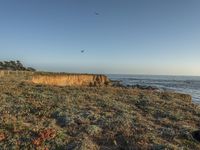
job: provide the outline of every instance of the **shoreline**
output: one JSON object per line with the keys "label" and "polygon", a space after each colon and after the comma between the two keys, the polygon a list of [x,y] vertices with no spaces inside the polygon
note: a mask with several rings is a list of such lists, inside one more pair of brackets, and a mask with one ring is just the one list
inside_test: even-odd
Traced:
{"label": "shoreline", "polygon": [[124,85],[138,85],[136,84],[143,86],[151,86],[159,88],[160,90],[169,91],[174,91],[176,92],[189,94],[192,96],[194,104],[195,103],[200,104],[200,93],[198,89],[200,88],[200,78],[196,78],[190,77],[184,78],[180,77],[174,78],[170,76],[164,76],[166,77],[160,76],[145,76],[145,75],[141,77],[142,76],[128,76],[130,77],[117,75],[113,76],[111,75],[108,77],[114,80],[120,80],[120,82]]}

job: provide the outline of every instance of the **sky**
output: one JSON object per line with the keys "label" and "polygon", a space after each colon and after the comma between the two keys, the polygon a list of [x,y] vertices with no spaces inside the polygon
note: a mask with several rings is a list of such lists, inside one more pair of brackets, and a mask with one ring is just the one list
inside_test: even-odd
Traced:
{"label": "sky", "polygon": [[[73,72],[96,73],[129,74],[182,75],[191,75],[200,76],[200,0],[0,0],[0,60],[21,60],[25,65],[33,67],[39,70],[50,71]],[[81,50],[86,50],[82,54]],[[100,14],[96,16],[95,12]]]}

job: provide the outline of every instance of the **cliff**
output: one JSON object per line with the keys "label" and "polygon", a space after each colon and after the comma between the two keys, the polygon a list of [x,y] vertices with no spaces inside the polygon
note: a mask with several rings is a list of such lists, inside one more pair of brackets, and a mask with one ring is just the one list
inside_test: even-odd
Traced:
{"label": "cliff", "polygon": [[34,75],[32,78],[32,82],[36,84],[56,85],[59,86],[100,86],[107,85],[109,82],[109,78],[108,80],[107,76],[103,75],[83,74],[50,74],[48,75]]}

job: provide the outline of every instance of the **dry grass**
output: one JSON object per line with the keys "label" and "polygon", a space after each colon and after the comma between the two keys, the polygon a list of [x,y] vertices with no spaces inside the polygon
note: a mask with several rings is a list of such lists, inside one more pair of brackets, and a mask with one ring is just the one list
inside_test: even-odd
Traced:
{"label": "dry grass", "polygon": [[129,89],[109,87],[62,87],[39,85],[35,85],[24,81],[24,77],[19,78],[11,77],[9,78],[0,78],[0,149],[49,149],[86,149],[103,149],[107,150],[112,149],[150,149],[154,150],[169,149],[192,149],[196,150],[200,149],[200,144],[191,137],[191,132],[199,128],[200,110],[198,106],[191,103],[191,97],[187,95],[173,93],[159,92],[147,90]]}

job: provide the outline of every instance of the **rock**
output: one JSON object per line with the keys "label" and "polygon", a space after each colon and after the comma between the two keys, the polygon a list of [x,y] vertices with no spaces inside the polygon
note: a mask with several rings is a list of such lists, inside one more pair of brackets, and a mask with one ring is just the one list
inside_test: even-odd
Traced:
{"label": "rock", "polygon": [[134,88],[145,90],[159,90],[159,88],[151,86],[141,85],[137,84],[135,85],[129,85],[129,87]]}
{"label": "rock", "polygon": [[200,142],[200,130],[196,130],[198,131],[193,131],[192,133],[192,137],[196,140]]}
{"label": "rock", "polygon": [[111,82],[113,87],[118,87],[127,88],[131,88],[135,89],[136,87],[136,89],[147,90],[159,90],[159,88],[153,86],[139,85],[140,84],[132,85],[125,85],[121,83],[121,81],[116,80],[112,80]]}
{"label": "rock", "polygon": [[127,87],[125,85],[121,84],[121,81],[115,80],[111,80],[111,85],[114,87]]}

